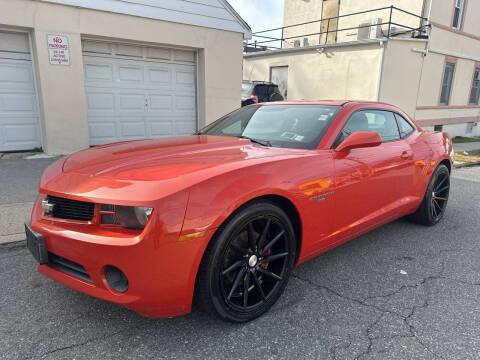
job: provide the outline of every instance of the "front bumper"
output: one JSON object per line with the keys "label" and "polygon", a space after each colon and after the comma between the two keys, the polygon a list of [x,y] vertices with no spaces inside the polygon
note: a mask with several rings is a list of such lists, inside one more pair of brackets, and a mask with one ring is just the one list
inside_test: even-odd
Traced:
{"label": "front bumper", "polygon": [[[167,220],[155,215],[140,235],[120,234],[107,230],[91,230],[87,224],[73,224],[62,222],[39,216],[38,211],[41,196],[36,202],[30,228],[43,236],[48,252],[79,264],[85,269],[91,281],[70,274],[49,263],[38,265],[38,272],[66,286],[95,297],[119,304],[143,315],[151,317],[172,317],[190,312],[196,275],[203,253],[214,231],[207,231],[204,237],[182,242],[178,241],[181,224],[167,224]],[[123,293],[116,292],[107,283],[104,272],[107,265],[117,266],[128,277],[129,289]]]}

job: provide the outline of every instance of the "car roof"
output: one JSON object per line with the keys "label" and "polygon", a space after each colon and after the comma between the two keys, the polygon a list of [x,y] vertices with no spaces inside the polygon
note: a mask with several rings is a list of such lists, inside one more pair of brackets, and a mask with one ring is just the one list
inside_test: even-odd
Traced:
{"label": "car roof", "polygon": [[272,85],[276,85],[276,84],[271,82],[265,81],[257,81],[243,80],[242,83],[247,84],[255,84],[253,85],[261,84]]}
{"label": "car roof", "polygon": [[372,105],[393,106],[387,103],[370,101],[348,100],[302,100],[300,101],[287,101],[273,102],[257,104],[260,105],[272,106],[279,105],[318,105],[339,106],[343,106],[347,104],[354,105]]}

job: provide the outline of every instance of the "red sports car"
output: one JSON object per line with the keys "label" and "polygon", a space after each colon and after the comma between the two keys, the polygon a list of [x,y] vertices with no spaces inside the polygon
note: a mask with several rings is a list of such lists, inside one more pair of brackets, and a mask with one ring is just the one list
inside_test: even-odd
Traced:
{"label": "red sports car", "polygon": [[30,224],[26,224],[27,246],[39,263],[38,270],[43,274],[67,286],[90,295],[122,305],[146,316],[167,317],[189,313],[194,295],[209,313],[234,322],[248,321],[267,311],[277,300],[286,286],[293,267],[378,226],[407,215],[423,225],[434,225],[443,217],[448,200],[450,172],[452,168],[452,143],[446,133],[420,130],[401,109],[386,104],[370,102],[324,101],[320,102],[287,102],[252,105],[230,113],[192,136],[165,139],[129,141],[93,147],[60,159],[49,167],[42,177]]}

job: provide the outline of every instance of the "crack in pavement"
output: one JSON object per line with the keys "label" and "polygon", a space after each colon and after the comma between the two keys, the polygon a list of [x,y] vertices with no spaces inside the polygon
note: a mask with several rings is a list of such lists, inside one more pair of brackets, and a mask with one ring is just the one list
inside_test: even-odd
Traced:
{"label": "crack in pavement", "polygon": [[[127,328],[110,334],[106,334],[102,336],[97,337],[88,339],[80,343],[76,343],[66,346],[55,348],[44,353],[39,355],[39,358],[43,359],[52,354],[55,353],[75,348],[84,346],[88,344],[108,339],[117,335],[128,332],[132,328]],[[37,359],[37,355],[32,357],[26,357],[22,359],[24,360]]]}
{"label": "crack in pavement", "polygon": [[[374,341],[379,339],[408,338],[414,339],[415,341],[436,358],[444,359],[428,347],[420,338],[413,324],[411,324],[410,320],[418,309],[425,309],[428,305],[428,293],[421,306],[413,305],[409,314],[405,316],[394,311],[366,302],[368,300],[376,298],[388,298],[400,293],[403,290],[407,288],[420,288],[430,281],[440,279],[455,280],[443,276],[445,265],[445,259],[442,259],[440,271],[436,275],[432,275],[425,277],[417,283],[412,285],[403,285],[394,291],[383,295],[361,299],[344,295],[333,289],[327,286],[319,284],[309,279],[301,277],[295,274],[291,276],[312,286],[326,291],[336,296],[361,306],[372,308],[381,313],[374,321],[367,326],[364,336],[368,342],[368,347],[354,358],[357,360],[363,358],[373,353]],[[410,335],[396,335],[381,337],[374,337],[371,333],[373,329],[383,317],[386,313],[400,317],[407,327]]]}

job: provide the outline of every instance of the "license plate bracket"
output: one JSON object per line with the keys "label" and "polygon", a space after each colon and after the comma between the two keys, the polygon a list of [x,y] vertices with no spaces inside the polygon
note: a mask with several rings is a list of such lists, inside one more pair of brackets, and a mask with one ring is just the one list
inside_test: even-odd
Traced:
{"label": "license plate bracket", "polygon": [[43,235],[31,229],[28,223],[25,223],[25,227],[26,239],[27,247],[35,259],[39,264],[48,264],[48,253],[45,239]]}

